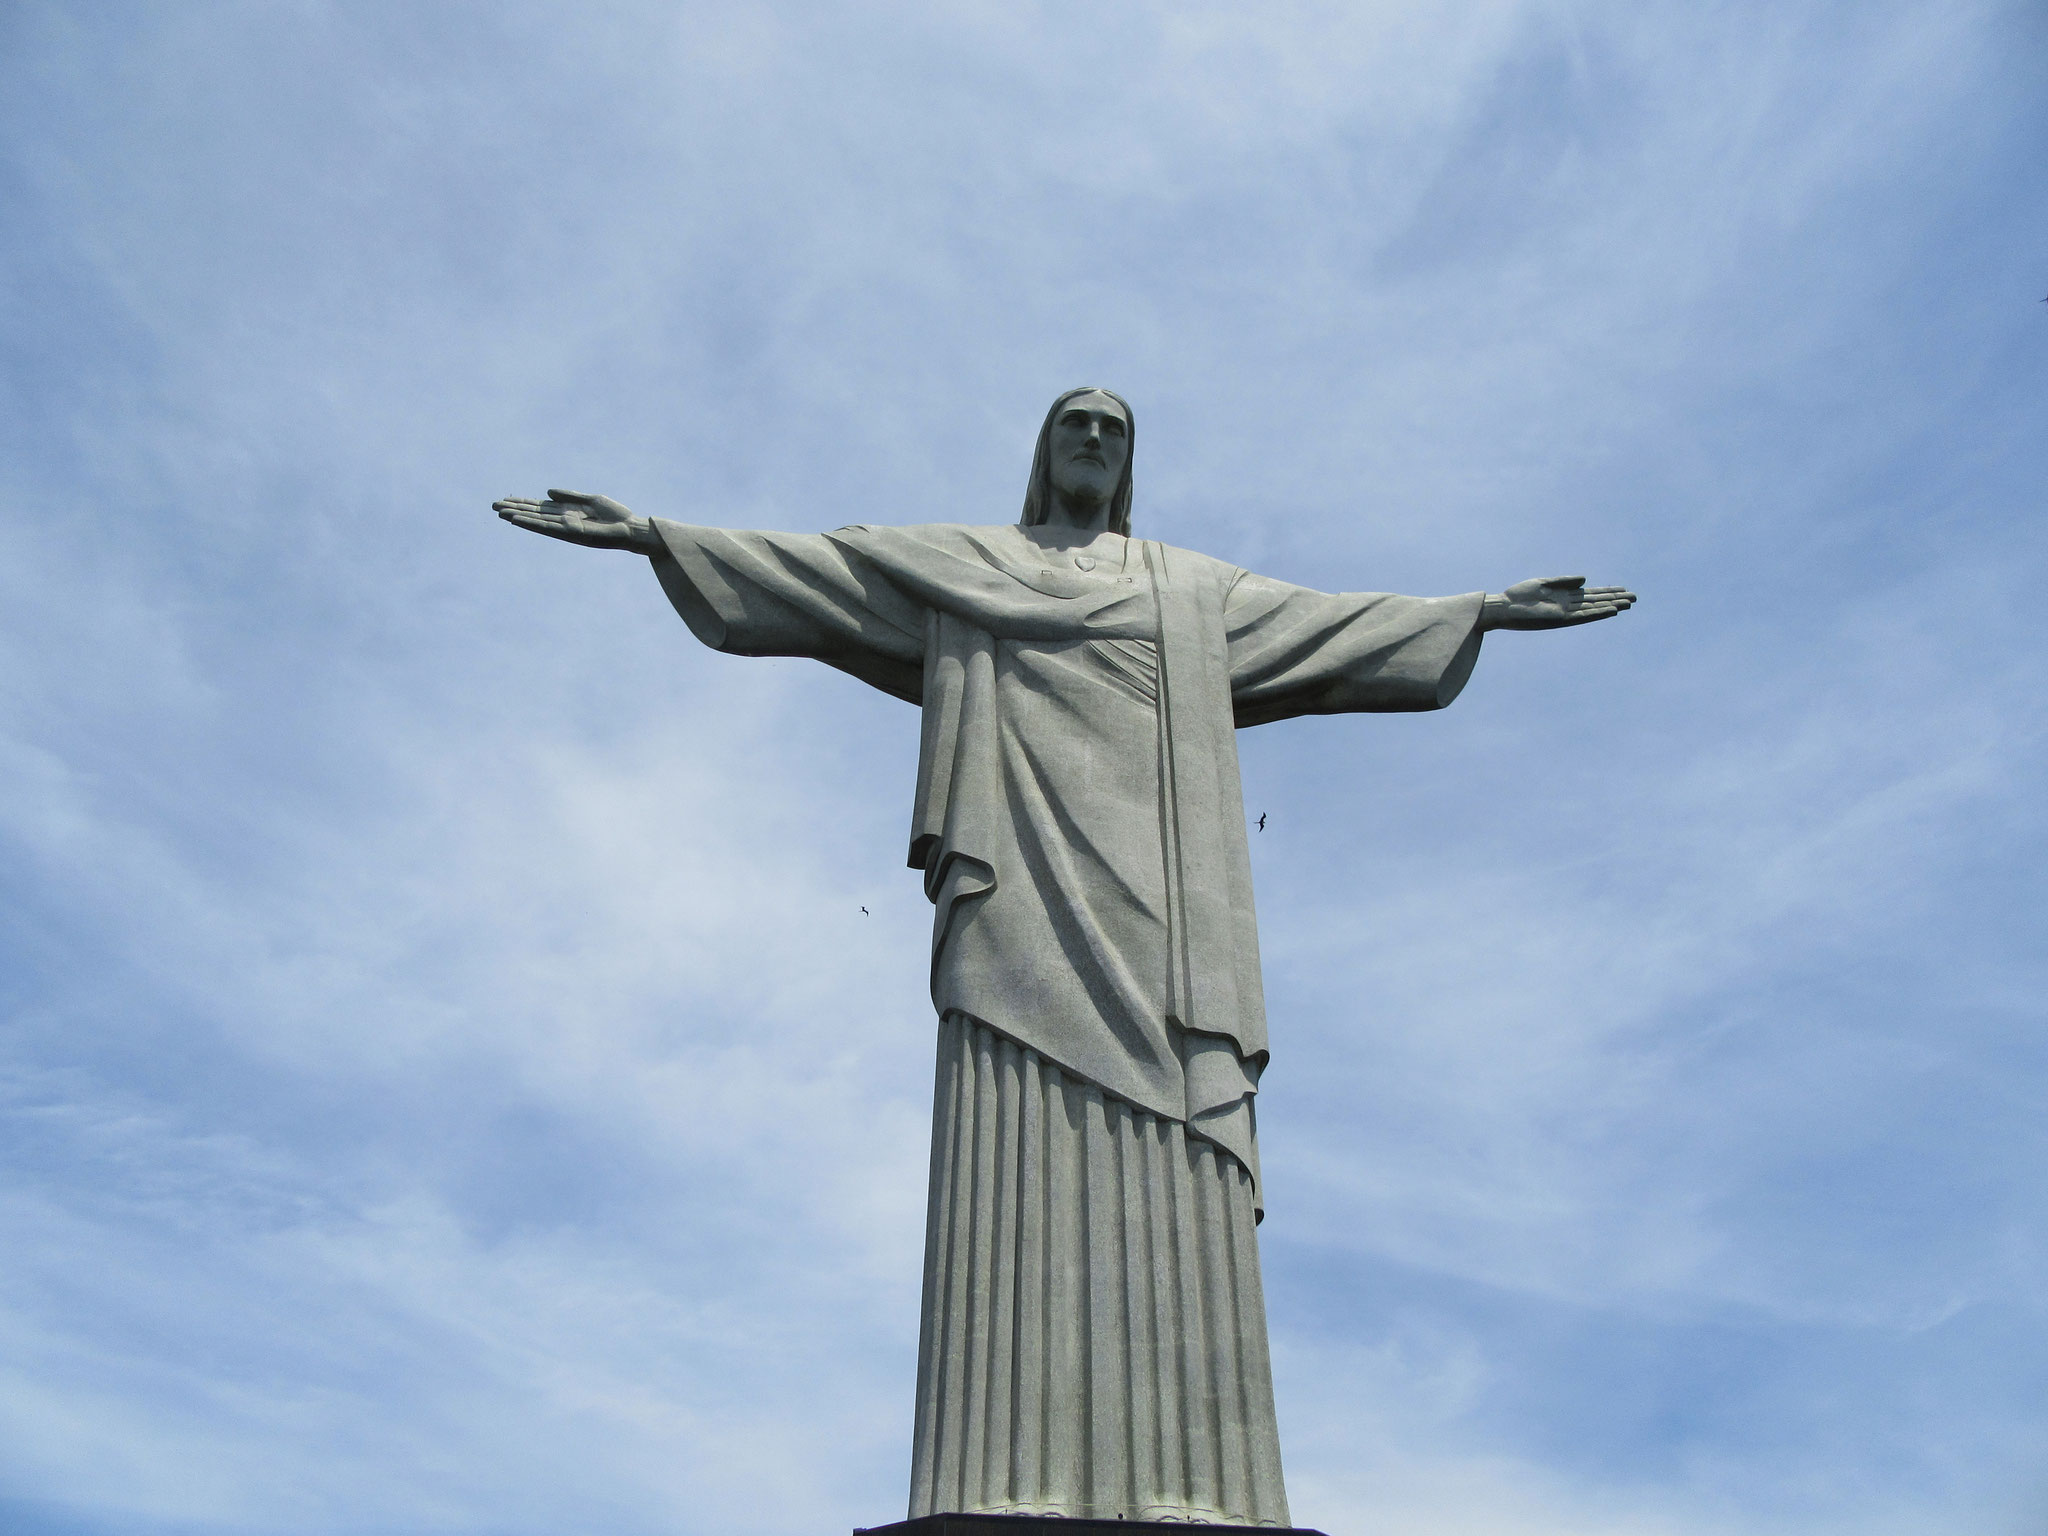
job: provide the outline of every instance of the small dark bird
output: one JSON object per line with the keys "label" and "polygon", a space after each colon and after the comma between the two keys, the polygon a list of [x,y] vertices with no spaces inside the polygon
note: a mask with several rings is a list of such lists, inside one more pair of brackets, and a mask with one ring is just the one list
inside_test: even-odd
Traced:
{"label": "small dark bird", "polygon": [[1258,829],[1262,832],[1265,828],[1267,818],[1266,813],[1262,813],[1257,822]]}
{"label": "small dark bird", "polygon": [[860,907],[860,911],[865,915],[871,915],[868,910],[864,905]]}

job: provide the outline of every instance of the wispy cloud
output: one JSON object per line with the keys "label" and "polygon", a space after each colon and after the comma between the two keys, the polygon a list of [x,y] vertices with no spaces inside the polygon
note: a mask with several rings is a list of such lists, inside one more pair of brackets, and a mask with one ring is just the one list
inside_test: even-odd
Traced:
{"label": "wispy cloud", "polygon": [[702,653],[635,563],[526,541],[488,516],[492,496],[567,483],[692,521],[781,527],[1013,517],[1037,414],[1056,388],[1097,378],[1136,401],[1140,530],[1321,587],[1455,592],[1569,568],[1638,586],[1639,611],[1578,635],[1493,638],[1467,696],[1442,717],[1303,721],[1243,737],[1277,1053],[1264,1101],[1268,1274],[1295,1516],[1338,1532],[2020,1532],[2047,1507],[2041,1230],[2041,535],[2043,26],[2026,6],[1901,3],[1820,8],[1494,5],[776,7],[18,6],[5,24],[0,458],[0,987],[10,1195],[0,1205],[0,1522],[28,1532],[809,1531],[892,1519],[905,1486],[930,1069],[924,902],[903,863],[915,716],[826,669]]}

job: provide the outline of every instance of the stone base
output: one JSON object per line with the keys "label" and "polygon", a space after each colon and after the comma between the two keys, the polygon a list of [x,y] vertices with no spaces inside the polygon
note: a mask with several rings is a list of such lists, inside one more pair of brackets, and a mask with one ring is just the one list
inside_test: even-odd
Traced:
{"label": "stone base", "polygon": [[942,1513],[873,1528],[858,1528],[853,1536],[1131,1536],[1139,1525],[1149,1525],[1156,1532],[1185,1532],[1189,1536],[1324,1536],[1321,1532],[1306,1528],[1261,1527],[1187,1522],[1161,1522],[1085,1519],[1050,1516],[981,1513]]}

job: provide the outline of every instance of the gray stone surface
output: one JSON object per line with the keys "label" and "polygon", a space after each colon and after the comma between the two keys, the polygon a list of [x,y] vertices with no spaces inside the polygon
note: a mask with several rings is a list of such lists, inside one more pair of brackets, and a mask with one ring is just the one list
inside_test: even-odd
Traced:
{"label": "gray stone surface", "polygon": [[[738,655],[811,656],[922,709],[922,743],[908,855],[935,907],[931,989],[938,1014],[1010,1047],[1033,1071],[1085,1086],[1117,1126],[1163,1127],[1240,1169],[1243,1197],[1260,1209],[1253,1097],[1269,1056],[1234,730],[1307,714],[1436,710],[1458,696],[1488,630],[1557,628],[1609,618],[1633,604],[1632,593],[1563,576],[1446,598],[1317,593],[1131,534],[1133,413],[1118,396],[1089,388],[1060,396],[1040,429],[1021,519],[1013,525],[854,526],[823,534],[739,532],[640,517],[605,497],[562,491],[495,504],[511,523],[568,542],[645,554],[681,619],[708,646]],[[1020,1260],[1019,1190],[1037,1185],[1025,1103],[992,1078],[969,1097],[986,1147],[947,1128],[943,1036],[912,1516],[961,1509],[1286,1524],[1261,1310],[1214,1335],[1214,1357],[1193,1363],[1180,1349],[1210,1287],[1257,1296],[1256,1250],[1203,1253],[1190,1234],[1234,1231],[1221,1214],[1205,1228],[1184,1204],[1207,1187],[1148,1164],[1151,1129],[1086,1150],[1086,1112],[1075,1110],[1078,1220],[1109,1242],[1054,1263]],[[1026,1306],[1087,1317],[1100,1350],[988,1358],[989,1342]],[[985,1254],[931,1247],[964,1210],[991,1244]],[[1127,1448],[1112,1467],[1090,1449],[1120,1437]]]}
{"label": "gray stone surface", "polygon": [[951,1013],[941,1023],[910,1511],[983,1510],[1139,1520],[1196,1520],[1286,1526],[1288,1515],[1273,1399],[1251,1177],[1243,1162],[1174,1118],[1146,1113],[976,1021]]}

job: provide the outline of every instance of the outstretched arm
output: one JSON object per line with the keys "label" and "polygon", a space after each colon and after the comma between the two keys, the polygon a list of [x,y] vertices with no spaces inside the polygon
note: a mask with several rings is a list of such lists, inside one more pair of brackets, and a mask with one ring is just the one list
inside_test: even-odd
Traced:
{"label": "outstretched arm", "polygon": [[546,500],[508,498],[492,503],[502,520],[547,536],[590,547],[632,550],[650,556],[662,554],[665,548],[650,519],[634,515],[621,504],[605,496],[551,489]]}
{"label": "outstretched arm", "polygon": [[1434,710],[1454,700],[1475,666],[1484,632],[1493,628],[1548,629],[1594,622],[1630,608],[1636,595],[1620,587],[1587,588],[1579,576],[1517,582],[1502,593],[1423,599],[1381,594],[1327,594],[1239,571],[1228,593],[1225,616],[1235,714],[1241,727],[1308,714]]}
{"label": "outstretched arm", "polygon": [[1503,593],[1486,595],[1477,624],[1481,631],[1500,629],[1536,630],[1573,626],[1612,617],[1634,605],[1635,594],[1619,586],[1586,587],[1584,576],[1530,579],[1510,586]]}
{"label": "outstretched arm", "polygon": [[751,656],[811,656],[912,703],[921,698],[927,612],[835,535],[739,531],[697,527],[637,516],[610,498],[556,489],[544,500],[510,498],[493,503],[501,518],[530,531],[588,547],[631,550],[646,555],[672,604],[697,638],[716,650]]}

